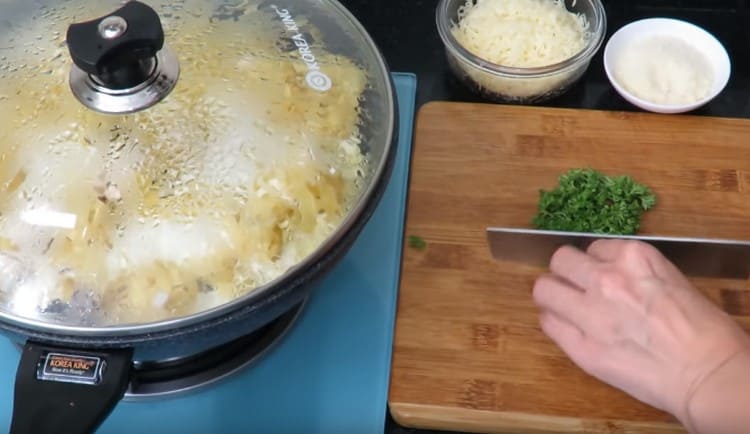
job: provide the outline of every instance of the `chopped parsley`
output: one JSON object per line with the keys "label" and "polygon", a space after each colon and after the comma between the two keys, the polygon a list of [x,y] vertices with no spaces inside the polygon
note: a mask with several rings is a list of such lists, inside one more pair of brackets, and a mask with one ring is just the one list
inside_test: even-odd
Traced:
{"label": "chopped parsley", "polygon": [[609,177],[595,170],[588,169],[573,169],[559,176],[559,185],[551,191],[540,191],[537,214],[533,217],[532,224],[539,229],[622,235],[633,235],[639,230],[642,214],[656,204],[655,194],[646,186],[638,183],[628,176]]}

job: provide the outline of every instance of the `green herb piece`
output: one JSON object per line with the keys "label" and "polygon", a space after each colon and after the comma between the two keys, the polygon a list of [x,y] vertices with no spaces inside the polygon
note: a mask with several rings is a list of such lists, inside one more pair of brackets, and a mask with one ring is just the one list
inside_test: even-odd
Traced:
{"label": "green herb piece", "polygon": [[537,214],[531,222],[538,229],[624,235],[632,235],[638,231],[642,214],[656,204],[656,198],[652,191],[646,186],[638,183],[628,176],[609,177],[595,170],[586,168],[570,170],[559,177],[559,184],[554,190],[548,191],[541,190]]}
{"label": "green herb piece", "polygon": [[418,236],[416,236],[412,235],[408,237],[408,242],[409,246],[418,250],[422,250],[426,248],[426,244],[425,240]]}

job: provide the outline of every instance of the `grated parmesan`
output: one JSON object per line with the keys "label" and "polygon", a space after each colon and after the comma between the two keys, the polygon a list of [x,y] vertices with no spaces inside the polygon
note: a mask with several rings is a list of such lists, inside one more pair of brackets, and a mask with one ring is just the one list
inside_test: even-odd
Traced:
{"label": "grated parmesan", "polygon": [[624,88],[639,98],[652,103],[670,105],[691,104],[709,96],[713,82],[713,70],[706,57],[698,50],[685,41],[673,36],[664,35],[644,38],[624,49],[622,55],[615,65],[615,76]]}

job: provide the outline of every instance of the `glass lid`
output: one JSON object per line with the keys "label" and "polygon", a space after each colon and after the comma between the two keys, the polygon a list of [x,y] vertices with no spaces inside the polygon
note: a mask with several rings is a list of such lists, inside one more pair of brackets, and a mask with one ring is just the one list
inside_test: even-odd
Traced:
{"label": "glass lid", "polygon": [[135,2],[68,0],[0,1],[0,308],[0,319],[27,326],[79,333],[149,329],[219,314],[231,304],[269,289],[291,270],[306,266],[327,248],[356,219],[382,173],[394,130],[394,102],[387,70],[367,34],[336,0],[255,1],[161,0]]}

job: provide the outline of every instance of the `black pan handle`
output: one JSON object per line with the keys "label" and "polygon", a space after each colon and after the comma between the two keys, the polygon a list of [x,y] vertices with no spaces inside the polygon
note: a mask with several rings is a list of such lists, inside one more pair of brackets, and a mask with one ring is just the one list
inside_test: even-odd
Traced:
{"label": "black pan handle", "polygon": [[122,398],[128,386],[133,356],[133,349],[127,349],[99,352],[54,347],[27,342],[23,350],[16,377],[14,403],[10,434],[58,434],[93,434]]}

